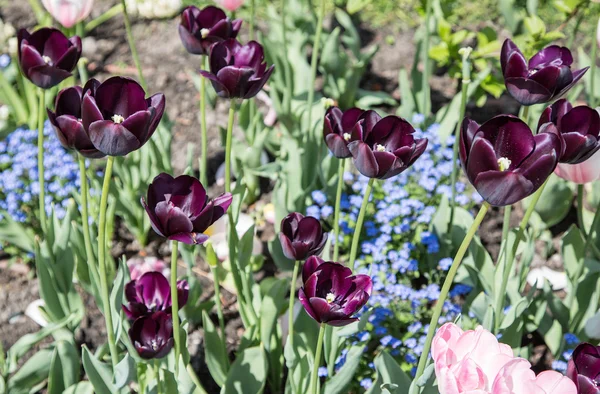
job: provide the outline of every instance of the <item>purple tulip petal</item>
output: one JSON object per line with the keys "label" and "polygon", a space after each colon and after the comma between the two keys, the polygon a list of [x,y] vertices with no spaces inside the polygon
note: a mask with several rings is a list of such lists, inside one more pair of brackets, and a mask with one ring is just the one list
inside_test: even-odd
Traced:
{"label": "purple tulip petal", "polygon": [[148,129],[149,124],[152,118],[152,114],[149,110],[144,110],[135,113],[126,118],[121,124],[121,126],[127,129],[131,134],[135,136],[138,141],[140,147],[146,140],[146,133]]}
{"label": "purple tulip petal", "polygon": [[306,296],[302,288],[298,290],[298,297],[305,310],[309,315],[309,316],[315,320],[315,321],[320,322],[317,315],[315,313],[312,308],[311,304],[309,300]]}
{"label": "purple tulip petal", "polygon": [[348,143],[343,138],[336,134],[329,134],[325,136],[325,142],[329,149],[335,157],[342,159],[351,157],[352,155],[347,146]]}
{"label": "purple tulip petal", "polygon": [[530,105],[546,102],[552,97],[552,93],[548,89],[537,82],[530,79],[522,78],[506,78],[505,81],[506,87],[508,91],[514,99],[523,105],[529,106]]}
{"label": "purple tulip petal", "polygon": [[509,57],[503,72],[505,78],[515,78],[526,77],[528,69],[527,62],[523,55],[519,52],[514,51]]}
{"label": "purple tulip petal", "polygon": [[503,44],[501,51],[501,58],[500,58],[503,74],[506,68],[508,60],[511,54],[515,52],[522,53],[513,41],[509,39],[506,39]]}
{"label": "purple tulip petal", "polygon": [[[471,149],[466,165],[466,175],[473,184],[479,173],[487,171],[499,171],[498,162],[494,148],[491,143],[480,134],[476,137]],[[514,167],[519,163],[515,163],[511,166]]]}
{"label": "purple tulip petal", "polygon": [[111,77],[100,85],[96,91],[95,97],[98,108],[100,108],[106,119],[115,115],[119,115],[126,119],[137,112],[147,110],[148,106],[146,102],[144,90],[137,82],[130,78],[124,77]]}
{"label": "purple tulip petal", "polygon": [[200,70],[199,73],[204,77],[210,80],[211,83],[213,87],[217,93],[220,97],[228,98],[231,97],[231,93],[229,92],[227,88],[217,77],[217,76],[211,73],[206,71]]}
{"label": "purple tulip petal", "polygon": [[555,45],[544,48],[532,57],[529,61],[529,67],[534,68],[548,64],[555,64],[569,66],[572,64],[573,60],[571,53],[567,48]]}
{"label": "purple tulip petal", "polygon": [[[553,66],[547,66],[531,75],[530,75],[529,79],[538,83],[543,86],[549,91],[553,92],[558,85],[559,79],[561,75],[561,68]],[[570,70],[566,69],[569,73],[570,73]]]}
{"label": "purple tulip petal", "polygon": [[175,234],[184,233],[193,233],[193,228],[192,223],[187,215],[179,208],[165,201],[161,201],[156,206],[154,210],[161,224],[161,228],[164,228],[166,234],[170,236]]}
{"label": "purple tulip petal", "polygon": [[151,225],[154,231],[159,235],[163,237],[167,237],[165,236],[165,232],[162,228],[162,225],[159,219],[148,205],[143,197],[142,197],[141,201],[143,206],[145,209],[149,217]]}
{"label": "purple tulip petal", "polygon": [[348,325],[357,321],[359,321],[359,319],[357,318],[346,318],[348,319],[330,320],[327,323],[327,324],[335,327],[340,327]]}
{"label": "purple tulip petal", "polygon": [[154,108],[154,112],[147,132],[144,141],[147,141],[152,135],[158,126],[163,116],[166,104],[166,99],[163,93],[157,93],[146,100],[147,102],[148,108]]}
{"label": "purple tulip petal", "polygon": [[494,206],[502,206],[511,205],[519,201],[533,193],[533,184],[521,174],[508,171],[489,171],[480,173],[473,182],[478,192],[484,200]]}
{"label": "purple tulip petal", "polygon": [[282,233],[280,233],[279,236],[280,241],[282,248],[283,253],[285,257],[291,260],[297,260],[296,255],[295,249],[292,244],[292,243],[289,238]]}
{"label": "purple tulip petal", "polygon": [[263,76],[259,80],[255,80],[251,78],[249,82],[249,87],[247,91],[243,96],[243,98],[248,99],[253,97],[257,95],[264,86],[269,79],[271,75],[274,70],[274,65],[271,65],[265,72]]}
{"label": "purple tulip petal", "polygon": [[[531,131],[525,122],[513,116],[505,115],[500,115],[493,118],[482,125],[479,130],[483,135],[493,146],[493,150],[495,151],[496,159],[503,158],[508,158],[512,163],[512,168],[516,167],[531,153],[535,146],[535,142]],[[475,150],[472,146],[471,151]]]}
{"label": "purple tulip petal", "polygon": [[109,156],[124,156],[137,149],[141,146],[140,141],[131,132],[121,125],[108,120],[103,120],[91,123],[88,129],[88,133],[91,141],[98,150]]}
{"label": "purple tulip petal", "polygon": [[57,85],[64,80],[68,78],[72,75],[70,72],[54,67],[47,65],[41,65],[39,66],[31,67],[27,73],[28,78],[37,86],[43,89],[48,89],[53,87]]}
{"label": "purple tulip petal", "polygon": [[465,117],[461,125],[461,129],[459,145],[459,153],[460,159],[464,169],[466,166],[468,156],[468,152],[470,151],[473,140],[480,126],[474,121]]}
{"label": "purple tulip petal", "polygon": [[324,260],[317,256],[310,256],[306,261],[303,266],[302,275],[302,282],[306,282],[311,275],[317,270],[320,265],[324,263]]}
{"label": "purple tulip petal", "polygon": [[370,178],[376,178],[379,172],[379,169],[374,155],[370,147],[365,143],[361,141],[353,141],[348,144],[348,148],[352,154],[355,165],[359,172],[363,175]]}

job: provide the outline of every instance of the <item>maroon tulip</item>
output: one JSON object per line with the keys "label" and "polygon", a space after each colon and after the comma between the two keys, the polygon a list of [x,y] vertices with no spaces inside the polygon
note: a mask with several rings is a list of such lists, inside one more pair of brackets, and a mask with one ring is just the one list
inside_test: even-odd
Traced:
{"label": "maroon tulip", "polygon": [[83,125],[94,146],[103,153],[110,156],[123,156],[142,147],[149,139],[157,128],[165,109],[165,97],[161,92],[146,99],[144,90],[137,82],[130,78],[122,77],[112,77],[100,84],[94,78],[87,82],[83,89],[82,118]]}
{"label": "maroon tulip", "polygon": [[546,123],[535,137],[528,126],[519,118],[509,115],[498,115],[480,126],[472,120],[465,118],[462,125],[460,144],[460,157],[463,168],[469,180],[485,200],[492,205],[499,206],[511,205],[534,193],[555,169],[561,149],[561,141],[555,126],[551,123]]}
{"label": "maroon tulip", "polygon": [[352,269],[335,262],[325,262],[318,257],[312,256],[305,262],[302,274],[304,286],[299,290],[299,298],[307,313],[315,320],[320,323],[324,323],[334,326],[345,326],[359,319],[351,317],[360,310],[367,302],[372,292],[372,281],[368,275],[352,275]]}
{"label": "maroon tulip", "polygon": [[365,176],[371,178],[386,179],[399,174],[413,164],[425,150],[428,143],[427,139],[415,139],[413,135],[415,131],[408,121],[396,116],[388,116],[382,119],[375,111],[366,111],[360,116],[351,133],[351,141],[347,146],[353,157],[354,163],[359,172]]}
{"label": "maroon tulip", "polygon": [[325,141],[329,149],[335,157],[342,159],[351,157],[352,155],[347,146],[350,141],[352,130],[356,124],[359,118],[365,112],[358,108],[353,108],[343,111],[336,107],[330,107],[327,111],[324,120],[324,127],[323,131]]}
{"label": "maroon tulip", "polygon": [[162,173],[153,179],[148,189],[147,201],[142,198],[142,203],[150,219],[153,229],[161,236],[188,244],[202,244],[209,238],[204,233],[212,224],[225,214],[232,201],[231,193],[226,193],[212,200],[208,200],[205,189],[197,179],[190,176],[184,175],[174,178],[168,174]]}
{"label": "maroon tulip", "polygon": [[224,98],[241,98],[246,99],[254,97],[264,86],[273,71],[274,66],[267,68],[264,57],[263,47],[255,41],[251,41],[244,46],[234,39],[229,39],[217,43],[212,46],[209,59],[210,71],[200,71],[201,75],[210,80],[218,95]]}
{"label": "maroon tulip", "polygon": [[82,88],[78,86],[74,86],[62,90],[57,94],[55,105],[55,112],[47,109],[48,118],[53,127],[60,142],[66,149],[73,149],[77,151],[82,155],[89,158],[100,158],[106,155],[96,149],[84,129],[81,117],[81,108]]}
{"label": "maroon tulip", "polygon": [[574,382],[577,388],[577,393],[582,394],[600,394],[600,347],[595,346],[588,343],[581,343],[574,350],[571,358],[568,363],[567,371],[566,375]]}
{"label": "maroon tulip", "polygon": [[167,355],[174,345],[172,318],[170,314],[160,311],[137,318],[129,330],[130,339],[138,353],[143,359],[159,359]]}
{"label": "maroon tulip", "polygon": [[[123,305],[122,307],[127,317],[133,320],[145,315],[160,311],[171,314],[171,294],[169,282],[161,272],[147,272],[137,279],[129,282],[125,288],[125,296],[128,302],[128,306]],[[189,289],[187,281],[183,280],[177,282],[178,292],[178,304],[180,308],[186,304],[188,297]]]}
{"label": "maroon tulip", "polygon": [[201,10],[194,6],[189,6],[182,11],[181,16],[181,22],[179,26],[179,33],[183,44],[187,51],[192,54],[203,55],[209,55],[212,44],[231,38],[236,38],[242,25],[242,20],[235,20],[231,21],[226,15],[224,11],[214,6],[208,6]]}
{"label": "maroon tulip", "polygon": [[71,72],[75,67],[81,55],[82,47],[80,37],[76,36],[68,38],[59,30],[52,28],[42,28],[31,34],[26,29],[20,29],[18,33],[18,55],[20,67],[23,75],[31,81],[35,85],[43,89],[48,89],[57,85],[62,81],[71,76]]}
{"label": "maroon tulip", "polygon": [[554,45],[544,48],[527,61],[513,41],[507,39],[503,45],[501,53],[501,64],[507,90],[513,98],[523,105],[530,105],[549,102],[562,96],[582,77],[589,67],[575,71],[571,70],[573,59],[569,49]]}
{"label": "maroon tulip", "polygon": [[291,213],[282,220],[279,236],[284,255],[289,259],[298,261],[305,260],[311,256],[320,254],[324,248],[327,238],[327,233],[323,233],[321,224],[315,217],[305,217],[299,213]]}
{"label": "maroon tulip", "polygon": [[574,108],[566,99],[561,99],[545,109],[540,118],[538,125],[538,130],[546,123],[551,122],[557,127],[563,142],[561,155],[559,159],[559,163],[576,164],[581,163],[591,157],[594,153],[600,149],[600,116],[598,111],[586,106],[579,106]]}

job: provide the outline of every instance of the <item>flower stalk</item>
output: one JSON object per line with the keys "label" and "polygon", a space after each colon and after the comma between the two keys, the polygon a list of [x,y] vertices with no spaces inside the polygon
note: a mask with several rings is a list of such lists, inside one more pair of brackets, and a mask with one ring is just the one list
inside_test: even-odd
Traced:
{"label": "flower stalk", "polygon": [[318,56],[320,48],[320,42],[323,28],[323,24],[325,12],[326,0],[321,0],[321,6],[319,11],[311,59],[311,77],[307,100],[308,121],[307,125],[308,131],[308,141],[313,141],[312,128],[312,107],[315,92],[314,85],[316,78],[318,60]]}
{"label": "flower stalk", "polygon": [[578,184],[577,187],[577,215],[578,225],[585,239],[587,236],[587,234],[585,226],[583,217],[584,205],[583,196],[584,198],[584,185],[582,184]]}
{"label": "flower stalk", "polygon": [[344,172],[345,162],[344,158],[339,160],[338,175],[338,180],[334,212],[334,244],[333,261],[338,261],[339,253],[339,245],[340,243],[339,238],[340,224],[339,226],[340,219],[341,201],[341,197],[343,190],[343,186],[344,182],[343,178]]}
{"label": "flower stalk", "polygon": [[[208,167],[207,136],[206,111],[206,79],[201,77],[200,86],[200,110],[201,120],[200,118],[201,126],[201,147],[200,170],[200,182],[206,187],[208,187],[208,176],[207,171]],[[204,56],[202,62],[202,69],[208,69],[208,57]]]}
{"label": "flower stalk", "polygon": [[88,183],[86,174],[85,157],[78,153],[78,158],[80,171],[81,203],[81,209],[82,223],[84,242],[86,252],[87,264],[90,267],[95,267],[95,258],[91,242],[91,238],[89,224],[88,201]]}
{"label": "flower stalk", "polygon": [[309,393],[312,394],[318,394],[318,370],[320,365],[323,346],[323,342],[325,331],[325,324],[321,323],[316,347],[315,352],[315,358],[311,377],[311,381]]}
{"label": "flower stalk", "polygon": [[294,319],[293,312],[295,301],[296,284],[300,265],[300,261],[296,259],[295,263],[291,281],[290,286],[290,291],[288,313],[288,341],[291,349],[293,349],[294,337]]}
{"label": "flower stalk", "polygon": [[172,243],[171,264],[170,283],[170,291],[172,311],[173,329],[175,360],[175,368],[176,372],[174,376],[178,376],[179,368],[179,360],[181,345],[179,313],[178,291],[177,282],[177,275],[178,241],[173,240]]}
{"label": "flower stalk", "polygon": [[143,73],[141,65],[135,43],[131,28],[131,24],[127,10],[126,4],[126,0],[121,0],[122,12],[123,16],[129,45],[133,60],[135,64],[138,74],[140,84],[145,92],[147,89],[147,85]]}
{"label": "flower stalk", "polygon": [[107,21],[111,19],[122,12],[123,7],[122,4],[117,4],[112,7],[108,10],[96,18],[84,25],[84,33],[88,33]]}
{"label": "flower stalk", "polygon": [[44,142],[44,137],[43,130],[44,132],[45,109],[45,90],[40,88],[39,91],[38,120],[38,137],[37,141],[38,149],[38,153],[37,157],[38,161],[38,172],[39,194],[39,209],[41,228],[43,233],[47,232],[46,221],[47,216],[45,209],[45,189],[44,166],[43,154],[44,150],[43,144]]}
{"label": "flower stalk", "polygon": [[351,269],[354,265],[358,249],[361,231],[363,226],[364,219],[369,200],[372,190],[375,178],[370,178],[365,191],[359,214],[352,241],[350,257],[348,265]]}

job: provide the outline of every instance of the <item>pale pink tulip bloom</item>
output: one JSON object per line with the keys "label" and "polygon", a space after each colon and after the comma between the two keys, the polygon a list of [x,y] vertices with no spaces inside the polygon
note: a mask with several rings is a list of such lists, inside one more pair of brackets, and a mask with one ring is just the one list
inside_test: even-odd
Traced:
{"label": "pale pink tulip bloom", "polygon": [[216,3],[220,6],[230,11],[235,11],[242,6],[245,0],[215,0]]}
{"label": "pale pink tulip bloom", "polygon": [[536,376],[531,369],[531,364],[526,360],[522,358],[515,358],[504,366],[496,378],[493,385],[492,390],[492,394],[577,394],[577,389],[574,383],[570,379],[558,372],[554,371],[545,371]]}
{"label": "pale pink tulip bloom", "polygon": [[600,150],[584,162],[577,164],[571,164],[559,163],[554,171],[556,175],[566,180],[579,184],[583,184],[597,180],[600,176]]}
{"label": "pale pink tulip bloom", "polygon": [[92,0],[42,0],[42,2],[47,11],[62,25],[67,28],[69,28],[88,17],[91,11],[94,1]]}

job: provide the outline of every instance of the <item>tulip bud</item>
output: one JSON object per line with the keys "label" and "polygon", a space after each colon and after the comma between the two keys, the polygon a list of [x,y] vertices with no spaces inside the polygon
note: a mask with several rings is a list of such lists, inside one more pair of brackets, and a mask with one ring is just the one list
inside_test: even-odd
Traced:
{"label": "tulip bud", "polygon": [[316,218],[310,216],[306,217],[298,213],[291,213],[282,220],[280,232],[279,236],[284,255],[291,260],[306,260],[308,257],[320,254],[324,247],[327,240],[327,233],[324,234],[320,223]]}
{"label": "tulip bud", "polygon": [[71,28],[79,22],[88,17],[91,12],[94,2],[93,0],[79,0],[75,1],[55,0],[42,0],[43,5],[46,9],[60,24],[66,28]]}
{"label": "tulip bud", "polygon": [[145,359],[158,359],[162,358],[168,354],[174,345],[172,319],[171,315],[163,312],[156,312],[151,314],[145,315],[135,320],[128,332],[132,343],[140,356]]}
{"label": "tulip bud", "polygon": [[587,343],[580,343],[575,349],[572,354],[571,358],[568,363],[567,372],[567,376],[574,382],[577,387],[577,393],[596,394],[600,394],[600,347]]}
{"label": "tulip bud", "polygon": [[[164,275],[159,272],[147,272],[137,279],[129,282],[125,287],[125,296],[128,302],[127,306],[123,305],[122,307],[125,314],[128,318],[133,320],[145,315],[160,311],[171,314],[171,297],[170,284]],[[181,309],[187,302],[189,290],[187,281],[183,280],[177,282],[178,294],[178,304]]]}
{"label": "tulip bud", "polygon": [[178,29],[183,45],[189,53],[203,55],[208,55],[213,44],[227,39],[237,37],[243,21],[238,19],[231,21],[221,9],[213,6],[208,6],[201,10],[194,6],[188,6],[181,14],[181,21]]}

